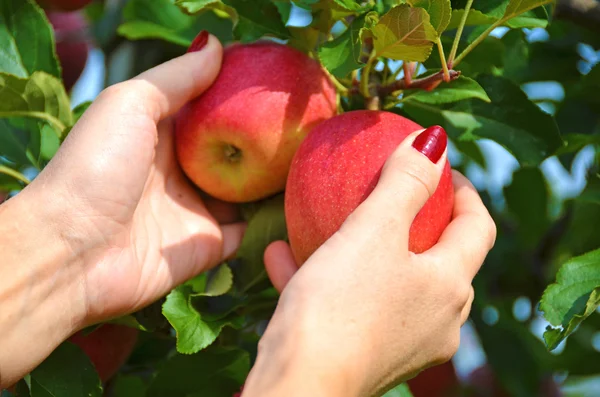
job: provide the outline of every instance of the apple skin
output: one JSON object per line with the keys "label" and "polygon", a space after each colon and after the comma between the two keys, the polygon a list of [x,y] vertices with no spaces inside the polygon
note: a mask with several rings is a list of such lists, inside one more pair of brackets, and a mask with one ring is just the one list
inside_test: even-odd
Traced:
{"label": "apple skin", "polygon": [[66,90],[70,91],[81,75],[86,65],[89,53],[89,49],[90,45],[88,41],[86,32],[88,24],[85,18],[81,13],[75,12],[64,13],[60,12],[48,12],[47,16],[55,31],[57,55],[62,68],[62,77]]}
{"label": "apple skin", "polygon": [[412,379],[407,382],[411,392],[414,397],[457,397],[457,394],[460,389],[460,382],[457,376],[453,363],[450,361],[439,365],[428,368]]}
{"label": "apple skin", "polygon": [[106,382],[112,378],[127,360],[131,354],[136,344],[139,331],[133,328],[116,324],[105,324],[86,335],[81,331],[70,337],[69,341],[80,347],[86,354],[94,365],[102,382]]}
{"label": "apple skin", "polygon": [[176,116],[176,150],[181,167],[194,184],[213,197],[229,202],[252,202],[269,196],[284,190],[291,160],[299,145],[313,127],[337,113],[336,91],[320,64],[303,53],[286,45],[265,41],[248,44],[235,44],[225,49],[221,71],[216,80],[206,92],[186,105]]}
{"label": "apple skin", "polygon": [[80,9],[91,3],[91,0],[38,0],[39,3],[44,9],[60,11],[75,11]]}
{"label": "apple skin", "polygon": [[[498,381],[492,369],[489,365],[484,365],[477,368],[470,373],[467,378],[466,383],[469,388],[469,397],[511,397],[511,396]],[[538,394],[531,397],[560,397],[563,395],[559,387],[550,376],[541,382]]]}
{"label": "apple skin", "polygon": [[[358,110],[342,114],[325,121],[315,128],[303,142],[293,159],[287,183],[285,197],[285,213],[290,244],[298,266],[303,264],[311,254],[338,230],[349,215],[371,192],[377,184],[384,162],[408,135],[423,128],[414,122],[396,114],[383,111]],[[454,201],[451,167],[447,162],[437,189],[414,219],[409,234],[409,250],[416,253],[424,252],[436,243],[451,219]]]}

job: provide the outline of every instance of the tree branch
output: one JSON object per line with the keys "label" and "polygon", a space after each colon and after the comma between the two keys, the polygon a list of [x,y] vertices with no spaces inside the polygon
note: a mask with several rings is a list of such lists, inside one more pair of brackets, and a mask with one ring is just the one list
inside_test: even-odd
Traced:
{"label": "tree branch", "polygon": [[[408,85],[404,79],[397,80],[391,84],[379,87],[378,92],[378,96],[383,97],[389,95],[393,92],[400,90],[413,89],[421,89],[429,91],[436,87],[444,78],[444,73],[443,70],[429,76],[423,78],[412,80]],[[461,71],[449,70],[450,81],[457,79],[461,75]]]}

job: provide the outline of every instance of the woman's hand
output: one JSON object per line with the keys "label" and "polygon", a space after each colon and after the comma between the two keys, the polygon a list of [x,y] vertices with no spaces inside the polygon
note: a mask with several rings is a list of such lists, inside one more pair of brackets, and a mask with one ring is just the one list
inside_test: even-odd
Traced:
{"label": "woman's hand", "polygon": [[[17,196],[0,207],[0,248],[3,258],[0,268],[0,363],[1,385],[10,384],[36,365],[71,333],[82,327],[140,309],[166,294],[175,286],[220,262],[235,252],[243,234],[243,225],[237,223],[221,224],[236,220],[234,208],[215,202],[203,202],[184,176],[177,163],[173,147],[173,123],[170,117],[187,102],[208,88],[219,72],[223,48],[215,38],[201,34],[194,44],[209,40],[204,48],[175,59],[148,71],[133,79],[108,88],[98,97],[73,129],[55,157],[33,182]],[[211,206],[220,210],[210,213]]]}
{"label": "woman's hand", "polygon": [[428,251],[417,255],[408,251],[409,229],[413,219],[437,186],[446,156],[434,164],[411,146],[417,132],[405,140],[388,160],[376,189],[345,222],[339,231],[314,253],[298,271],[288,244],[281,242],[272,243],[265,254],[265,262],[273,284],[283,292],[275,314],[261,341],[257,362],[248,379],[243,396],[362,396],[379,395],[395,384],[415,376],[423,369],[449,360],[458,349],[460,328],[469,315],[473,294],[471,283],[495,240],[495,225],[472,185],[458,172],[454,172],[455,202],[453,218],[437,244]]}

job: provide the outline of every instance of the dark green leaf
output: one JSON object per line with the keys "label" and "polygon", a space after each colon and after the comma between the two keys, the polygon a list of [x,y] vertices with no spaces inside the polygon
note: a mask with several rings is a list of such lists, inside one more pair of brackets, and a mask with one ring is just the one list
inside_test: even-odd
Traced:
{"label": "dark green leaf", "polygon": [[[352,11],[361,13],[367,11],[373,7],[373,1],[368,1],[366,2],[354,0],[334,0],[336,4],[340,6],[345,9]],[[365,4],[359,4],[363,2]]]}
{"label": "dark green leaf", "polygon": [[439,35],[446,29],[450,21],[452,12],[451,7],[450,0],[438,0],[434,1],[428,0],[407,0],[407,3],[413,6],[422,8],[426,10],[430,17],[430,23]]}
{"label": "dark green leaf", "polygon": [[562,266],[557,274],[556,283],[549,286],[544,293],[540,305],[540,310],[544,312],[544,317],[553,325],[547,328],[544,338],[549,349],[553,349],[570,334],[588,317],[595,312],[600,303],[600,249],[571,259]]}
{"label": "dark green leaf", "polygon": [[243,385],[250,368],[250,360],[247,352],[242,350],[229,348],[212,347],[193,355],[176,355],[169,359],[154,378],[148,390],[147,397],[159,397],[220,396],[232,396]]}
{"label": "dark green leaf", "polygon": [[287,237],[287,232],[284,213],[284,195],[280,194],[260,203],[260,207],[248,222],[248,225],[242,242],[237,254],[237,265],[234,269],[234,277],[236,284],[240,290],[245,291],[256,285],[266,279],[266,274],[263,261],[264,252],[267,246],[272,242],[278,240],[285,240]]}
{"label": "dark green leaf", "polygon": [[421,8],[413,8],[406,4],[402,4],[392,9],[380,19],[378,23],[372,28],[371,32],[373,36],[375,52],[377,56],[406,61],[418,61],[423,62],[428,58],[431,52],[433,44],[437,38],[437,32],[431,24],[429,16],[425,10]]}
{"label": "dark green leaf", "polygon": [[270,0],[224,0],[224,3],[235,9],[238,15],[238,21],[234,29],[234,36],[243,42],[249,42],[254,41],[264,36],[270,36],[282,39],[290,39],[290,34],[282,21],[277,8]]}
{"label": "dark green leaf", "polygon": [[75,396],[102,397],[102,389],[100,379],[88,357],[80,348],[69,342],[65,342],[58,347],[48,358],[35,369],[31,372],[31,397],[71,397]]}
{"label": "dark green leaf", "polygon": [[360,17],[355,19],[345,32],[333,40],[326,43],[320,47],[318,52],[319,58],[323,65],[335,76],[340,78],[345,76],[352,71],[358,69],[361,65],[359,59],[361,52],[361,42],[359,34],[364,25],[364,18]]}
{"label": "dark green leaf", "polygon": [[538,108],[535,104],[531,102],[521,90],[507,79],[488,75],[484,75],[477,79],[478,83],[483,87],[491,100],[491,104],[476,100],[462,101],[452,108],[446,110],[407,99],[404,103],[403,109],[407,112],[421,118],[429,116],[444,119],[448,131],[455,137],[466,140],[474,140],[478,138],[488,138],[496,141],[512,153],[522,165],[527,166],[538,165],[545,159],[554,153],[563,143],[556,125],[552,117]]}
{"label": "dark green leaf", "polygon": [[119,27],[118,32],[130,40],[149,39],[161,39],[181,46],[188,47],[200,30],[206,30],[215,35],[224,42],[231,40],[232,22],[228,19],[217,17],[214,13],[212,8],[207,8],[202,14],[190,16],[186,14],[169,0],[131,0],[125,7],[123,13],[125,22]]}
{"label": "dark green leaf", "polygon": [[146,386],[143,380],[139,377],[131,375],[124,375],[120,374],[114,379],[113,383],[111,396],[116,397],[146,397]]}
{"label": "dark green leaf", "polygon": [[481,86],[474,80],[461,75],[458,79],[448,83],[442,83],[432,91],[418,90],[412,92],[409,90],[405,91],[405,95],[410,99],[429,104],[440,104],[451,103],[466,99],[476,98],[490,103],[490,99]]}
{"label": "dark green leaf", "polygon": [[[482,12],[475,9],[470,9],[466,21],[465,26],[469,26],[490,25],[497,21],[497,18],[487,15]],[[465,9],[456,9],[452,11],[451,18],[449,23],[446,29],[457,29],[465,13]]]}
{"label": "dark green leaf", "polygon": [[59,79],[44,72],[36,72],[27,78],[21,78],[0,72],[0,118],[21,117],[28,117],[49,123],[54,128],[62,133],[74,122],[70,107],[69,99],[62,84]]}
{"label": "dark green leaf", "polygon": [[513,174],[513,181],[504,191],[507,206],[509,210],[515,217],[518,223],[518,227],[517,231],[519,238],[527,248],[533,248],[539,241],[549,226],[549,193],[545,178],[541,171],[537,168],[521,168]]}
{"label": "dark green leaf", "polygon": [[31,0],[0,0],[0,72],[8,73],[20,77],[26,77],[37,71],[41,71],[60,78],[60,68],[56,56],[53,30],[40,7]]}
{"label": "dark green leaf", "polygon": [[510,0],[506,8],[503,18],[506,19],[513,18],[533,9],[552,2],[554,0]]}
{"label": "dark green leaf", "polygon": [[455,145],[459,151],[469,157],[473,161],[484,169],[486,169],[487,166],[485,158],[481,150],[478,145],[474,142],[470,141],[454,141]]}

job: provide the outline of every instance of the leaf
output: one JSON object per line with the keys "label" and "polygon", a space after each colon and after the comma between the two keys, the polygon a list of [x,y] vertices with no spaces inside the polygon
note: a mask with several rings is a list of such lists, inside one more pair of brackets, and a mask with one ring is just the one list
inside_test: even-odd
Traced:
{"label": "leaf", "polygon": [[335,76],[340,78],[345,76],[352,71],[358,69],[361,65],[359,58],[361,54],[361,42],[359,34],[364,25],[364,17],[360,17],[355,19],[345,32],[333,40],[326,43],[319,48],[318,55],[321,62],[327,69],[331,73]]}
{"label": "leaf", "polygon": [[544,336],[546,344],[550,350],[555,349],[559,343],[572,333],[579,325],[597,309],[600,304],[600,249],[572,258],[560,267],[556,277],[556,283],[552,284],[545,290],[540,303],[540,309],[552,326],[548,326]]}
{"label": "leaf", "polygon": [[592,135],[578,134],[569,134],[564,136],[565,141],[565,145],[557,150],[556,154],[560,155],[577,152],[584,148],[585,146],[593,144],[594,145],[600,145],[600,135],[596,134]]}
{"label": "leaf", "polygon": [[37,71],[45,72],[58,78],[61,76],[60,67],[56,57],[54,35],[53,30],[42,9],[31,0],[0,0],[0,71],[20,77],[26,77]]}
{"label": "leaf", "polygon": [[[466,21],[465,26],[469,26],[490,25],[496,22],[498,19],[489,15],[487,15],[480,11],[474,9],[470,9]],[[451,18],[449,23],[447,29],[457,29],[465,13],[465,9],[456,9],[452,11]]]}
{"label": "leaf", "polygon": [[[362,13],[367,11],[371,9],[374,5],[374,1],[361,2],[354,0],[334,0],[336,4],[347,10],[353,11],[358,13]],[[358,4],[360,3],[366,3],[364,4]]]}
{"label": "leaf", "polygon": [[146,387],[142,378],[132,375],[128,375],[118,374],[116,378],[112,382],[112,391],[111,395],[114,397],[146,397]]}
{"label": "leaf", "polygon": [[266,279],[266,273],[263,260],[264,251],[269,244],[274,241],[287,239],[287,232],[284,211],[284,195],[280,194],[272,198],[263,201],[259,203],[259,207],[250,219],[242,241],[237,253],[236,261],[229,262],[234,272],[235,283],[241,291],[246,291]]}
{"label": "leaf", "polygon": [[518,222],[517,233],[521,242],[524,242],[527,248],[534,248],[546,231],[550,224],[549,215],[549,193],[545,178],[539,168],[522,168],[514,173],[512,183],[504,189],[504,193],[507,206],[511,213],[514,214]]}
{"label": "leaf", "polygon": [[65,342],[55,349],[50,356],[35,369],[31,373],[31,397],[68,397],[77,396],[102,397],[102,388],[100,379],[88,357],[79,347],[69,342]]}
{"label": "leaf", "polygon": [[218,267],[208,272],[205,272],[185,283],[193,289],[195,296],[219,296],[228,292],[231,288],[233,284],[233,275],[231,270],[227,264],[223,264]]}
{"label": "leaf", "polygon": [[428,104],[442,104],[455,102],[466,99],[475,98],[482,100],[489,103],[491,100],[481,86],[475,80],[461,75],[458,79],[448,83],[443,82],[432,91],[418,90],[413,91],[409,90],[405,91],[406,98]]}
{"label": "leaf", "polygon": [[123,17],[125,21],[118,29],[119,34],[131,40],[150,39],[161,39],[185,47],[189,46],[199,31],[206,30],[215,35],[224,42],[231,40],[232,22],[227,19],[218,17],[212,12],[213,8],[207,8],[204,13],[192,16],[186,14],[169,0],[156,0],[152,1],[142,0],[133,0],[128,2],[123,11]]}
{"label": "leaf", "polygon": [[268,0],[224,0],[224,3],[235,9],[238,15],[239,20],[235,26],[234,31],[234,36],[242,42],[252,42],[264,36],[270,36],[282,39],[290,39],[290,34],[282,21],[278,10],[272,2]]}
{"label": "leaf", "polygon": [[231,396],[240,389],[245,380],[250,369],[250,358],[247,352],[236,348],[212,347],[193,355],[176,355],[170,358],[160,369],[153,379],[148,389],[147,397],[162,397],[166,396],[174,397],[209,396]]}
{"label": "leaf", "polygon": [[413,397],[413,395],[410,390],[409,387],[406,383],[402,383],[394,388],[382,396],[385,397]]}
{"label": "leaf", "polygon": [[175,330],[177,335],[177,349],[180,353],[191,354],[198,352],[213,343],[225,326],[231,326],[238,329],[241,326],[242,318],[235,316],[225,316],[221,318],[204,318],[202,314],[195,308],[193,302],[194,294],[191,287],[184,285],[173,290],[167,297],[163,307],[163,313]]}
{"label": "leaf", "polygon": [[554,0],[510,0],[503,15],[503,19],[513,18],[535,8],[551,3]]}
{"label": "leaf", "polygon": [[433,43],[437,38],[437,34],[434,28],[430,23],[429,16],[425,10],[421,8],[415,8],[402,4],[392,9],[380,19],[378,23],[371,30],[373,37],[376,56],[385,57],[398,60],[424,62],[429,56],[432,49]]}
{"label": "leaf", "polygon": [[190,14],[194,14],[211,9],[216,10],[232,19],[235,25],[237,23],[238,19],[237,13],[235,9],[227,5],[221,0],[175,0],[175,4]]}
{"label": "leaf", "polygon": [[535,166],[554,153],[563,143],[554,119],[528,99],[521,89],[508,80],[500,77],[488,75],[482,75],[477,80],[491,99],[491,104],[478,100],[470,100],[462,101],[450,109],[442,109],[408,99],[403,104],[403,109],[414,117],[431,123],[428,119],[432,117],[443,119],[448,133],[456,139],[473,140],[480,138],[487,138],[496,141],[512,153],[523,166]]}
{"label": "leaf", "polygon": [[407,3],[414,7],[419,7],[426,10],[430,17],[430,23],[440,36],[445,31],[451,19],[452,12],[450,0],[407,0]]}
{"label": "leaf", "polygon": [[48,123],[62,134],[73,124],[73,116],[71,112],[69,100],[62,83],[59,79],[44,72],[34,72],[29,78],[23,78],[0,72],[0,118],[21,117],[27,117],[37,119]]}

